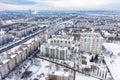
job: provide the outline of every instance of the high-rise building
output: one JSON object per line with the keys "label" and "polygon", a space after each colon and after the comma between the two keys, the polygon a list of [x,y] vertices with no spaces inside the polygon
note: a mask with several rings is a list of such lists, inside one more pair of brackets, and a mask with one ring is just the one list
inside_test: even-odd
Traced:
{"label": "high-rise building", "polygon": [[55,46],[47,44],[42,44],[44,45],[41,45],[40,51],[42,52],[40,53],[43,57],[44,56],[51,58],[59,59],[63,60],[67,59],[69,55],[68,52],[68,48],[66,47]]}
{"label": "high-rise building", "polygon": [[71,36],[63,35],[53,35],[52,38],[48,39],[48,44],[59,46],[64,47],[72,48],[74,46],[73,43],[73,39],[75,39]]}
{"label": "high-rise building", "polygon": [[80,33],[80,50],[83,51],[94,53],[100,53],[102,48],[102,43],[105,42],[104,38],[99,34],[101,33],[93,32],[87,32],[89,33],[85,32],[84,33]]}

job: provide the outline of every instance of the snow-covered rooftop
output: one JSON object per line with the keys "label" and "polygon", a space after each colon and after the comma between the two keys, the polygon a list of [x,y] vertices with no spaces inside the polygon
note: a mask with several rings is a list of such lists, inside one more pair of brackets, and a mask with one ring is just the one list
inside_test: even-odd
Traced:
{"label": "snow-covered rooftop", "polygon": [[63,76],[68,77],[69,76],[69,72],[57,71],[53,72],[51,72],[52,75]]}
{"label": "snow-covered rooftop", "polygon": [[76,80],[100,80],[95,78],[94,78],[80,73],[76,73]]}
{"label": "snow-covered rooftop", "polygon": [[52,35],[52,39],[56,38],[60,39],[73,40],[74,37],[73,36],[63,35]]}

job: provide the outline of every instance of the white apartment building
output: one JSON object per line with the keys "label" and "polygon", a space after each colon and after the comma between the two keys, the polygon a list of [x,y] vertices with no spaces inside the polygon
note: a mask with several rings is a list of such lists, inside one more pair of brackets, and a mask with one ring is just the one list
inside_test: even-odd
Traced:
{"label": "white apartment building", "polygon": [[23,37],[31,33],[33,33],[34,30],[39,28],[37,27],[39,26],[31,26],[33,27],[27,26],[29,27],[24,27],[16,29],[12,31],[9,32],[11,33],[16,37]]}
{"label": "white apartment building", "polygon": [[36,50],[39,46],[40,40],[36,39],[30,39],[29,41],[25,42],[25,43],[15,47],[7,51],[0,54],[0,80],[2,80],[2,78],[6,76],[11,70],[15,68],[15,66],[19,65],[20,62],[26,59],[29,55],[33,55],[34,50]]}
{"label": "white apartment building", "polygon": [[103,41],[104,42],[105,42],[104,38],[99,34],[101,33],[93,32],[83,32],[85,33],[80,33],[80,50],[82,51],[94,53],[100,53],[101,51]]}
{"label": "white apartment building", "polygon": [[63,35],[53,35],[52,38],[48,39],[47,43],[48,41],[48,44],[55,45],[59,46],[64,47],[72,48],[74,46],[73,43],[73,39],[75,39],[71,36]]}
{"label": "white apartment building", "polygon": [[97,29],[104,30],[114,30],[119,31],[117,30],[118,28],[116,23],[113,23],[109,24],[111,23],[106,23],[105,25],[101,25],[97,26],[97,25],[93,28]]}
{"label": "white apartment building", "polygon": [[0,46],[12,41],[13,40],[12,35],[13,34],[6,34],[6,32],[1,30],[0,33]]}
{"label": "white apartment building", "polygon": [[67,59],[69,54],[68,53],[68,48],[67,47],[63,47],[51,45],[47,44],[43,44],[42,46],[41,44],[40,52],[41,56],[43,56],[51,58],[59,59],[63,60]]}

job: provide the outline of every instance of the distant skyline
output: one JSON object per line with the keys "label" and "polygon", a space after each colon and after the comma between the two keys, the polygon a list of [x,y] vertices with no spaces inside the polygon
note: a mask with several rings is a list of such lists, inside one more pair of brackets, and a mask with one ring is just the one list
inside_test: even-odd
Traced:
{"label": "distant skyline", "polygon": [[0,0],[0,10],[26,10],[30,9],[37,10],[120,10],[120,0]]}

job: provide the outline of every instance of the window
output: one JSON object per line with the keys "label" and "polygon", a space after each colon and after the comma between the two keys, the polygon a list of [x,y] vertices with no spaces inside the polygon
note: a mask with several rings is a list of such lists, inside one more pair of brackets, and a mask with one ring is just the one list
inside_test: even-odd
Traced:
{"label": "window", "polygon": [[68,43],[70,44],[70,40]]}
{"label": "window", "polygon": [[56,43],[56,40],[54,40],[54,43]]}
{"label": "window", "polygon": [[84,40],[86,43],[86,38]]}
{"label": "window", "polygon": [[51,44],[53,44],[53,41],[51,41]]}
{"label": "window", "polygon": [[65,45],[67,42],[68,41],[65,41]]}
{"label": "window", "polygon": [[10,70],[10,66],[8,61],[7,66],[8,64],[8,70]]}
{"label": "window", "polygon": [[99,39],[97,39],[97,42],[99,42]]}
{"label": "window", "polygon": [[57,43],[59,43],[59,40],[57,40]]}

